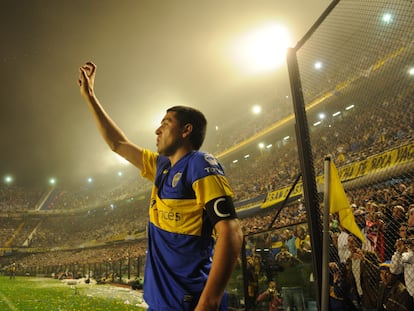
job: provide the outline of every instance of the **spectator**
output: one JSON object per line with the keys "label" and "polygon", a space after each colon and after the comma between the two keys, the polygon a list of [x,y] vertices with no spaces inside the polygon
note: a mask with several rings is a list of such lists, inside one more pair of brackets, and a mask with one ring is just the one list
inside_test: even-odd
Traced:
{"label": "spectator", "polygon": [[268,287],[265,291],[258,295],[257,300],[259,302],[263,300],[268,300],[268,311],[277,311],[282,305],[282,300],[276,286],[276,282],[274,281],[270,281]]}
{"label": "spectator", "polygon": [[348,246],[348,241],[349,233],[346,229],[339,225],[340,232],[338,236],[337,243],[338,253],[339,259],[341,263],[345,263],[348,258],[350,257],[351,253]]}
{"label": "spectator", "polygon": [[365,240],[362,245],[362,250],[367,251],[373,251],[374,249],[372,243],[373,242],[369,239],[368,232],[367,220],[366,218],[367,214],[364,207],[360,207],[354,211],[354,215],[356,224],[357,224],[361,231],[365,239]]}
{"label": "spectator", "polygon": [[397,277],[390,271],[390,262],[386,262],[380,265],[380,276],[381,282],[380,286],[378,299],[377,304],[377,311],[410,311],[414,310],[414,306],[412,297],[409,294],[405,285],[399,281]]}
{"label": "spectator", "polygon": [[[350,284],[350,292],[353,293],[349,295],[357,308],[363,308],[363,310],[375,310],[379,278],[378,271],[378,267],[380,262],[378,257],[374,252],[364,251],[361,248],[362,244],[360,240],[353,235],[349,235],[348,244],[351,254],[347,261],[347,267],[351,269],[351,273],[348,274],[347,284]],[[352,288],[353,285],[356,288]]]}
{"label": "spectator", "polygon": [[414,204],[410,204],[409,207],[408,213],[407,222],[410,227],[414,227]]}
{"label": "spectator", "polygon": [[260,261],[260,257],[252,256],[254,257],[249,257],[247,260],[247,266],[246,273],[247,281],[246,279],[248,292],[247,293],[247,298],[246,305],[249,310],[255,310],[256,300],[258,293],[259,279],[259,275],[261,267]]}
{"label": "spectator", "polygon": [[283,233],[285,242],[284,242],[286,247],[287,247],[291,255],[296,257],[297,253],[296,244],[296,238],[292,230],[288,229],[285,229]]}
{"label": "spectator", "polygon": [[404,277],[404,281],[408,291],[412,298],[414,299],[414,228],[410,228],[407,232],[407,238],[397,240],[395,247],[395,252],[391,259],[390,272],[397,275],[403,273]]}
{"label": "spectator", "polygon": [[399,239],[399,229],[401,224],[406,222],[405,213],[404,208],[400,205],[393,205],[391,211],[392,209],[392,215],[388,220],[385,225],[385,234],[387,238],[385,245],[385,259],[390,260],[393,253],[396,241]]}
{"label": "spectator", "polygon": [[297,256],[300,260],[304,261],[302,260],[310,259],[311,251],[310,236],[311,235],[307,234],[306,229],[302,226],[297,226],[295,231],[296,231],[295,237],[296,235],[295,245],[297,252]]}
{"label": "spectator", "polygon": [[348,294],[349,290],[345,275],[346,273],[346,269],[345,264],[340,263],[336,262],[329,262],[330,282],[330,292],[329,305],[330,311],[346,311],[355,310],[355,309],[352,303],[349,299]]}

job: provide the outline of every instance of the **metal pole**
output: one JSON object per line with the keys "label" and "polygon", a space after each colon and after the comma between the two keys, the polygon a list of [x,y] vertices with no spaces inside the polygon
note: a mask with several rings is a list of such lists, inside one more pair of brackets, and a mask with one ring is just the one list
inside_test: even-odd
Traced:
{"label": "metal pole", "polygon": [[330,161],[331,161],[330,157],[326,157],[324,164],[324,202],[323,225],[323,240],[322,263],[322,286],[321,311],[329,311],[329,271],[328,267],[329,259],[329,214],[330,208],[329,204],[330,192]]}
{"label": "metal pole", "polygon": [[322,267],[322,257],[321,259],[322,247],[321,243],[322,239],[320,220],[320,215],[318,193],[316,183],[309,131],[304,102],[298,62],[295,49],[289,48],[287,55],[287,62],[296,122],[295,126],[298,150],[303,183],[303,190],[306,210],[308,217],[308,222],[312,246],[312,253],[315,275],[315,279],[317,284],[316,289],[317,300],[320,304],[320,298]]}
{"label": "metal pole", "polygon": [[248,311],[250,310],[248,305],[247,302],[249,302],[248,288],[247,273],[247,268],[246,249],[246,236],[244,236],[241,251],[241,260],[242,268],[243,280],[244,298],[245,306],[245,310]]}

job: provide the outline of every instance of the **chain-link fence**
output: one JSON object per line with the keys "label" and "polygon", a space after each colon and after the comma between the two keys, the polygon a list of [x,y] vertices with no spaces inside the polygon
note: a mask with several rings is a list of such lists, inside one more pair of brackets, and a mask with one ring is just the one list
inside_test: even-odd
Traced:
{"label": "chain-link fence", "polygon": [[[410,1],[344,1],[334,1],[294,49],[291,58],[294,64],[289,67],[295,109],[297,142],[303,178],[291,195],[304,195],[306,222],[297,221],[283,226],[282,213],[278,214],[271,229],[246,236],[243,268],[244,285],[246,310],[267,310],[273,293],[278,293],[280,310],[315,310],[319,301],[326,293],[321,280],[326,270],[329,277],[328,299],[331,310],[411,310],[414,294],[414,196],[414,34],[414,4]],[[337,213],[329,214],[329,247],[323,250],[324,166],[327,155],[331,158],[337,168],[350,205],[349,212],[364,237],[363,242],[342,226]],[[262,207],[275,207],[286,197],[289,187],[269,192]],[[313,245],[302,259],[299,232],[305,232],[306,240],[302,245]],[[393,285],[399,288],[399,296],[384,289]],[[294,204],[281,207],[286,210],[293,209],[298,212]],[[326,254],[329,263],[326,267],[321,264]],[[265,304],[260,298],[262,293],[267,293]],[[283,256],[287,262],[279,263]],[[304,113],[300,119],[301,105]],[[320,308],[325,306],[322,300]]]}
{"label": "chain-link fence", "polygon": [[[393,284],[381,270],[390,271],[406,288],[412,301],[414,294],[414,281],[411,239],[414,235],[414,217],[410,216],[414,208],[414,104],[414,7],[412,1],[338,1],[329,13],[307,35],[296,50],[303,99],[305,106],[316,181],[322,180],[325,156],[330,155],[338,168],[340,178],[346,190],[354,218],[365,238],[363,242],[342,227],[337,214],[331,214],[330,235],[332,246],[329,251],[330,270],[331,282],[331,309],[334,303],[345,305],[347,309],[356,308],[375,310],[387,305],[395,310],[404,310],[409,305],[403,298],[387,297],[382,287]],[[321,185],[317,182],[319,191]]]}

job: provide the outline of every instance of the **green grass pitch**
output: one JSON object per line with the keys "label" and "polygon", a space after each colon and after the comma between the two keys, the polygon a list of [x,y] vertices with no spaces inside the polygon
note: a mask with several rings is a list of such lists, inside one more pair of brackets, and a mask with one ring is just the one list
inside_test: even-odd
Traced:
{"label": "green grass pitch", "polygon": [[0,276],[0,310],[5,311],[32,311],[36,310],[53,311],[83,311],[88,310],[135,311],[146,310],[145,305],[142,299],[142,292],[134,291],[130,289],[106,285],[85,284],[84,282],[76,283],[76,286],[74,280],[66,282],[48,278],[18,277],[12,280],[5,276]]}

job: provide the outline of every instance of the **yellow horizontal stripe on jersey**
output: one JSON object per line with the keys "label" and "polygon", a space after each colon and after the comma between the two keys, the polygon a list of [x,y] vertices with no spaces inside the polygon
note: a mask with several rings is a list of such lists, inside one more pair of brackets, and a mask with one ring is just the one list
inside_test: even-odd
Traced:
{"label": "yellow horizontal stripe on jersey", "polygon": [[174,233],[201,236],[203,222],[203,206],[197,205],[195,199],[161,199],[157,197],[156,202],[149,210],[150,222],[162,229]]}

